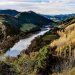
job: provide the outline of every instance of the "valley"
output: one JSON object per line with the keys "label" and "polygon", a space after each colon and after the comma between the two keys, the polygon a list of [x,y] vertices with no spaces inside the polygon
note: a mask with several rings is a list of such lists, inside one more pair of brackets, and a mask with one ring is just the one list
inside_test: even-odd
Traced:
{"label": "valley", "polygon": [[70,14],[66,15],[67,14],[61,15],[53,15],[55,16],[49,15],[45,15],[36,13],[32,11],[25,12],[21,12],[14,10],[0,10],[0,75],[75,75],[75,34],[75,16],[74,14]]}
{"label": "valley", "polygon": [[[17,57],[20,53],[20,51],[21,53],[23,49],[27,49],[28,47],[31,43],[31,41],[35,38],[45,34],[48,30],[49,32],[49,28],[46,29],[46,31],[43,27],[41,30],[42,31],[40,31],[36,34],[34,34],[26,38],[21,40],[17,43],[4,54],[4,56],[8,56]],[[43,28],[43,32],[42,30]]]}

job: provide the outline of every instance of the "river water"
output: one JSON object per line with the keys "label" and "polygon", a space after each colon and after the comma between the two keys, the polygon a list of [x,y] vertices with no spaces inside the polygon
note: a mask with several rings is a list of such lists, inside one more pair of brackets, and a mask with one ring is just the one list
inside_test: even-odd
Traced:
{"label": "river water", "polygon": [[27,38],[21,40],[17,43],[4,54],[4,57],[9,56],[15,57],[20,54],[21,51],[27,49],[29,45],[30,45],[32,40],[36,37],[42,35],[44,35],[48,30],[49,32],[49,28],[45,28],[47,29],[41,29],[41,31],[35,34],[34,34],[31,36]]}

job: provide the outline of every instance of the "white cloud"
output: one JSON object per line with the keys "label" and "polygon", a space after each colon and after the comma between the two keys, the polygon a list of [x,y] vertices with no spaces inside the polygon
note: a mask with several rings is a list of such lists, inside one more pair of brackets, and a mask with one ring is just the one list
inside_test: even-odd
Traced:
{"label": "white cloud", "polygon": [[[41,0],[41,2],[28,2],[24,0],[21,1],[21,0],[18,1],[18,0],[17,0],[16,1],[14,0],[13,1],[11,0],[9,1],[9,0],[8,1],[2,1],[2,2],[0,2],[0,10],[2,7],[3,9],[15,9],[20,11],[28,11],[28,10],[32,10],[39,13],[43,13],[43,14],[64,14],[64,13],[75,13],[75,9],[74,8],[75,8],[75,4],[74,4],[75,0]],[[39,0],[40,1],[40,0]]]}
{"label": "white cloud", "polygon": [[6,5],[10,5],[15,3],[11,1],[9,2],[0,2],[0,6]]}

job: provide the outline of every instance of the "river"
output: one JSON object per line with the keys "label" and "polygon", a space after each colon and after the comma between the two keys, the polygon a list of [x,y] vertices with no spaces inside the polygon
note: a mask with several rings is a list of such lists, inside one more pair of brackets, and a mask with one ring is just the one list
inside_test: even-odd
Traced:
{"label": "river", "polygon": [[36,37],[42,35],[44,35],[48,30],[49,32],[49,28],[47,28],[43,29],[45,28],[41,29],[41,31],[37,33],[32,35],[33,36],[30,36],[27,38],[21,40],[17,43],[4,54],[4,57],[8,56],[15,57],[20,54],[21,51],[27,49],[29,45],[30,45],[32,40]]}

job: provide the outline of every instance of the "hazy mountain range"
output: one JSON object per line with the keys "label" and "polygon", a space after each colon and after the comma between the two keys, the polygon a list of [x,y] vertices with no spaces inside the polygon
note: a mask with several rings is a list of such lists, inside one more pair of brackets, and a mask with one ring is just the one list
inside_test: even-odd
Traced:
{"label": "hazy mountain range", "polygon": [[[40,14],[41,15],[49,19],[51,18],[52,19],[52,18],[55,18],[59,20],[64,20],[65,18],[68,18],[72,16],[75,16],[75,13],[72,14],[47,15],[47,14],[46,15]],[[15,10],[7,9],[7,10],[0,10],[0,14],[6,14],[6,15],[16,16],[17,14],[21,13],[21,12]],[[38,13],[39,14],[39,13]]]}

